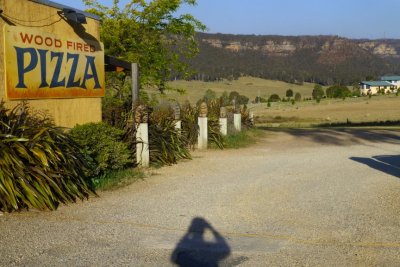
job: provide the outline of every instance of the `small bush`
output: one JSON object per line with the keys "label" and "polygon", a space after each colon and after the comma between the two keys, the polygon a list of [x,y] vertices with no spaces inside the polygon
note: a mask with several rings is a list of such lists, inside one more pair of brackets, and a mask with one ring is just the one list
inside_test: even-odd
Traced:
{"label": "small bush", "polygon": [[75,126],[70,132],[71,137],[82,147],[82,152],[85,156],[91,167],[88,174],[91,176],[96,176],[101,175],[111,170],[118,170],[124,168],[133,163],[130,150],[128,148],[128,144],[123,141],[124,131],[105,123],[89,123],[87,124]]}

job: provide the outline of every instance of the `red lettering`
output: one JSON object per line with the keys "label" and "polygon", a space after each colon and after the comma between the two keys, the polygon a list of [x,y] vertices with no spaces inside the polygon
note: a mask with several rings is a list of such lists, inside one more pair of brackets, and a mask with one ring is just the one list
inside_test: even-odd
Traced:
{"label": "red lettering", "polygon": [[63,45],[62,44],[61,40],[57,39],[55,39],[54,42],[54,46],[58,48],[59,48]]}
{"label": "red lettering", "polygon": [[32,42],[33,36],[32,34],[29,35],[25,33],[24,35],[21,31],[20,34],[21,39],[23,42],[24,43],[28,42],[30,44]]}
{"label": "red lettering", "polygon": [[81,43],[77,43],[76,46],[76,50],[81,51],[82,51],[82,44]]}
{"label": "red lettering", "polygon": [[53,39],[49,37],[46,37],[44,41],[47,46],[52,46],[53,44]]}
{"label": "red lettering", "polygon": [[34,42],[38,45],[42,45],[43,43],[43,38],[42,37],[37,35],[37,36],[34,37]]}
{"label": "red lettering", "polygon": [[67,41],[67,49],[71,49],[69,48],[73,47],[73,45],[74,43],[70,41]]}
{"label": "red lettering", "polygon": [[88,44],[84,44],[84,50],[85,52],[89,52],[89,45]]}

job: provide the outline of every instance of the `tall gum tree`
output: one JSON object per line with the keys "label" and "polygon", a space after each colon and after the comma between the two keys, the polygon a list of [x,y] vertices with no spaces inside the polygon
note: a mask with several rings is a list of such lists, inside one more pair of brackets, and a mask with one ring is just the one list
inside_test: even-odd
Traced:
{"label": "tall gum tree", "polygon": [[140,69],[140,82],[141,86],[156,86],[162,93],[166,88],[166,82],[170,79],[172,74],[185,78],[191,74],[188,67],[187,60],[198,53],[198,47],[195,38],[196,31],[204,31],[206,26],[189,14],[178,14],[177,11],[183,5],[196,5],[196,0],[154,0],[150,1],[138,0],[131,0],[124,8],[120,8],[119,0],[114,0],[112,6],[108,7],[101,4],[96,0],[82,0],[88,8],[87,11],[100,16],[102,22],[101,33],[101,39],[104,44],[106,54],[112,56],[132,62],[138,62]]}

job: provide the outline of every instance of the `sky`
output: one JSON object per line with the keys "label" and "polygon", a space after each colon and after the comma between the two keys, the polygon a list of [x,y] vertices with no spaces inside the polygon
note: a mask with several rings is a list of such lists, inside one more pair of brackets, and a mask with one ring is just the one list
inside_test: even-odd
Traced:
{"label": "sky", "polygon": [[[249,34],[262,35],[337,35],[342,37],[375,39],[382,38],[391,38],[400,39],[400,0],[197,0],[197,6],[183,6],[177,14],[189,13],[193,15],[207,26],[209,33]],[[52,0],[79,9],[86,9],[81,0]],[[99,0],[101,4],[110,5],[113,0]],[[122,6],[130,0],[120,0]]]}

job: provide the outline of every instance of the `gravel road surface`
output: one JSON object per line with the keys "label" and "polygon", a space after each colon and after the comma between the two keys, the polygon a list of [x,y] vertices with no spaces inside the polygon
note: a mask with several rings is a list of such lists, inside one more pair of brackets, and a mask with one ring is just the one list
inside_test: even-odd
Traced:
{"label": "gravel road surface", "polygon": [[54,212],[44,212],[32,211],[0,215],[0,266],[175,266],[305,266],[400,266],[400,133],[393,130],[300,130],[266,130],[266,136],[256,145],[245,149],[217,151],[195,152],[193,160],[182,162],[178,165],[152,170],[149,177],[130,186],[114,191],[102,193],[98,198],[68,206],[63,206]]}

